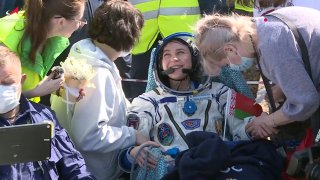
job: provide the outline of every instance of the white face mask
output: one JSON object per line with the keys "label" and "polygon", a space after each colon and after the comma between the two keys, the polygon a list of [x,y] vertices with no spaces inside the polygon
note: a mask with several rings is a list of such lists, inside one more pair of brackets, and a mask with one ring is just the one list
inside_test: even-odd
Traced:
{"label": "white face mask", "polygon": [[21,103],[19,103],[18,88],[16,85],[12,85],[8,86],[0,85],[0,114],[3,114],[8,112],[18,106]]}
{"label": "white face mask", "polygon": [[241,59],[240,60],[240,64],[235,64],[231,63],[230,59],[227,57],[229,61],[229,65],[231,69],[240,71],[244,71],[252,67],[254,62],[257,59],[255,58],[243,57],[239,55]]}

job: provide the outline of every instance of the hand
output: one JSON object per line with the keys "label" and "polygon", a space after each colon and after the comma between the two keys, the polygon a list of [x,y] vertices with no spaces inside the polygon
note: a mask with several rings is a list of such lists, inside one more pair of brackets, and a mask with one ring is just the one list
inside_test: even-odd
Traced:
{"label": "hand", "polygon": [[56,91],[57,90],[63,85],[63,77],[61,77],[57,79],[52,79],[54,75],[52,72],[49,76],[47,76],[41,81],[39,83],[35,88],[31,90],[25,91],[22,93],[26,96],[24,97],[30,98],[42,96],[49,94]]}
{"label": "hand", "polygon": [[138,163],[140,167],[143,167],[146,161],[146,166],[148,169],[152,169],[156,168],[158,161],[156,158],[149,154],[148,154],[149,152],[147,151],[148,147],[144,147],[137,156],[138,151],[140,150],[142,146],[146,146],[151,145],[157,147],[161,146],[157,143],[152,141],[148,141],[139,146],[134,147],[130,152],[130,155],[135,158],[136,158],[136,163]]}
{"label": "hand", "polygon": [[136,131],[136,145],[140,145],[147,141],[149,141],[149,138],[148,138],[141,133],[142,132]]}
{"label": "hand", "polygon": [[56,91],[63,85],[63,81],[64,81],[63,77],[61,77],[57,79],[53,79],[54,75],[54,73],[50,73],[50,75],[45,77],[42,81],[40,81],[36,88],[33,89],[36,96],[43,96],[49,94],[50,94],[55,91]]}
{"label": "hand", "polygon": [[247,133],[248,133],[255,139],[261,139],[266,138],[278,133],[278,131],[274,126],[274,124],[271,118],[270,117],[271,115],[266,114],[268,113],[263,113],[258,117],[254,118],[251,122],[247,124],[245,128]]}

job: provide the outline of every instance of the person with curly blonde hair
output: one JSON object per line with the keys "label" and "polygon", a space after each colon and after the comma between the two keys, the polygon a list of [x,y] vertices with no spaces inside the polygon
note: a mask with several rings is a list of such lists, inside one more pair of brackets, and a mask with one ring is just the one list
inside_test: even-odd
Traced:
{"label": "person with curly blonde hair", "polygon": [[[270,114],[264,114],[252,120],[246,127],[247,131],[256,139],[265,138],[275,135],[288,130],[281,128],[285,125],[297,122],[302,122],[311,117],[312,126],[319,127],[319,105],[320,79],[319,72],[320,60],[319,62],[320,52],[318,50],[320,39],[320,28],[319,11],[310,8],[298,7],[286,7],[273,12],[270,15],[277,13],[292,21],[302,36],[307,47],[313,80],[309,76],[306,70],[302,59],[301,52],[296,40],[288,26],[275,17],[269,16],[253,18],[242,16],[233,15],[229,16],[209,15],[199,21],[196,27],[196,43],[204,59],[204,66],[207,71],[212,74],[218,73],[222,67],[227,65],[232,66],[237,66],[241,65],[246,57],[255,57],[260,59],[261,70],[264,75],[279,87],[286,97],[283,106],[278,110]],[[303,137],[299,136],[305,132],[305,127],[298,124],[297,126],[303,128],[302,133],[293,132],[299,143]]]}

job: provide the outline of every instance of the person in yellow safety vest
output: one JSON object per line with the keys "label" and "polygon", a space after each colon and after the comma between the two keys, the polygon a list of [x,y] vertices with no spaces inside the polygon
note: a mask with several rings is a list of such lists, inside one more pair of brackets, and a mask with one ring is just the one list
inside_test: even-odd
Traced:
{"label": "person in yellow safety vest", "polygon": [[63,78],[54,79],[52,74],[46,77],[46,75],[50,70],[54,61],[69,44],[68,36],[69,38],[72,33],[83,26],[87,22],[82,19],[85,4],[85,0],[27,0],[25,6],[25,10],[0,18],[0,45],[8,47],[12,51],[19,55],[21,62],[23,73],[27,75],[27,78],[22,88],[25,96],[35,102],[39,102],[40,100],[39,96],[43,96],[55,91],[63,84]]}
{"label": "person in yellow safety vest", "polygon": [[[147,79],[148,68],[151,50],[157,44],[158,40],[162,39],[167,36],[176,32],[192,32],[193,27],[198,20],[200,19],[201,15],[198,0],[128,0],[128,2],[132,3],[135,7],[141,11],[144,17],[145,23],[140,36],[139,41],[134,47],[132,51],[132,61],[130,73],[130,77],[133,79],[138,79],[143,80]],[[130,94],[126,93],[127,97],[133,98],[141,94],[145,91],[146,83],[134,82],[134,88],[128,89],[124,91],[130,91]]]}
{"label": "person in yellow safety vest", "polygon": [[230,6],[234,6],[234,11],[239,14],[242,15],[253,16],[253,0],[228,0],[229,7]]}

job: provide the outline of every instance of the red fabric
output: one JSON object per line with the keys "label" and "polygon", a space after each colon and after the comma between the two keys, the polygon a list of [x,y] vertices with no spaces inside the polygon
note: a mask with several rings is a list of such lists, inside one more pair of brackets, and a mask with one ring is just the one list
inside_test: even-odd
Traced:
{"label": "red fabric", "polygon": [[10,15],[16,13],[18,13],[19,9],[17,6],[10,14]]}
{"label": "red fabric", "polygon": [[[293,153],[296,151],[299,151],[304,149],[307,148],[311,147],[313,144],[313,136],[311,128],[307,128],[306,130],[306,134],[304,138],[302,140],[300,144],[296,147],[295,151],[291,151],[292,152],[286,152],[287,154],[286,162],[286,167],[287,167]],[[305,177],[301,178],[296,178],[290,177],[285,171],[283,172],[282,173],[282,179],[285,180],[308,180]]]}
{"label": "red fabric", "polygon": [[236,93],[235,109],[238,109],[255,116],[260,116],[263,111],[261,105],[258,104],[253,100],[239,93]]}

